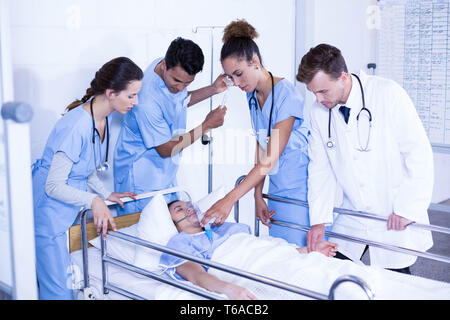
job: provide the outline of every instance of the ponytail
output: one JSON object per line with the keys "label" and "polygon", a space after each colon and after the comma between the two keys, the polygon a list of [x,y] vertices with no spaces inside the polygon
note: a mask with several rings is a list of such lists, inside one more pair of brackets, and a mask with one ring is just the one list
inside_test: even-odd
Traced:
{"label": "ponytail", "polygon": [[80,100],[76,99],[78,100],[73,101],[70,105],[66,107],[66,112],[68,112],[77,107],[85,103],[93,96],[94,96],[94,92],[92,88],[88,88],[86,91],[86,93],[82,99]]}

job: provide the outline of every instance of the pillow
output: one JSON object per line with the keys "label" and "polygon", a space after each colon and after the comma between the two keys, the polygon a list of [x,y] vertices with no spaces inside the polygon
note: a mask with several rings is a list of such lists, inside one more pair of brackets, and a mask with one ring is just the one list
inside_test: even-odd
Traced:
{"label": "pillow", "polygon": [[[202,213],[204,213],[213,205],[218,201],[223,198],[226,194],[223,186],[220,186],[220,187],[215,190],[214,190],[209,194],[196,202],[195,203]],[[236,222],[234,218],[234,214],[231,211],[226,220],[226,222]]]}
{"label": "pillow", "polygon": [[[112,257],[126,262],[132,264],[135,257],[135,253],[136,245],[125,240],[120,239],[112,237],[107,237],[107,253]],[[132,236],[136,236],[137,232],[137,223],[128,227],[120,229],[118,231]],[[101,251],[101,243],[100,236],[99,236],[89,241],[89,243]]]}
{"label": "pillow", "polygon": [[[166,245],[170,238],[178,233],[178,232],[171,218],[167,204],[163,195],[159,194],[154,197],[146,206],[142,211],[137,226],[137,237],[144,240],[162,245]],[[149,271],[160,271],[159,262],[162,252],[141,246],[137,246],[135,252],[134,265]]]}

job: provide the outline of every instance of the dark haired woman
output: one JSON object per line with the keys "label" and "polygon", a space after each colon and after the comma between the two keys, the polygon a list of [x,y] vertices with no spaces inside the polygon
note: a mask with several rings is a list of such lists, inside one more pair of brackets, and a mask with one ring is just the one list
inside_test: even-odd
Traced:
{"label": "dark haired woman", "polygon": [[[80,100],[75,101],[67,107],[67,112],[55,125],[48,139],[41,159],[37,160],[33,166],[33,188],[36,244],[36,265],[40,299],[72,299],[71,280],[69,255],[66,243],[66,232],[74,222],[81,207],[91,208],[97,232],[106,236],[108,222],[115,231],[114,221],[104,199],[124,205],[119,198],[127,196],[134,198],[135,194],[130,192],[118,193],[108,192],[103,186],[96,173],[106,166],[109,138],[109,130],[108,115],[115,111],[125,114],[138,102],[137,95],[141,87],[143,75],[142,70],[128,58],[122,57],[109,61],[97,71],[85,96]],[[87,191],[89,187],[98,194]]]}
{"label": "dark haired woman", "polygon": [[214,217],[223,223],[228,215],[235,202],[254,187],[256,214],[262,223],[270,227],[269,232],[271,236],[281,237],[288,241],[302,247],[306,244],[305,238],[306,233],[296,230],[270,224],[270,218],[275,217],[276,219],[309,226],[308,212],[307,208],[279,202],[269,201],[268,206],[261,196],[266,175],[270,176],[269,194],[306,201],[307,193],[307,168],[309,160],[307,152],[307,148],[309,131],[304,122],[303,107],[303,98],[293,85],[286,79],[274,76],[263,67],[259,50],[254,40],[258,35],[254,27],[244,20],[238,20],[231,23],[225,28],[223,39],[224,44],[221,51],[221,62],[226,75],[232,78],[235,85],[247,93],[247,99],[249,104],[252,124],[257,140],[257,161],[254,168],[250,171],[244,181],[215,204],[206,212],[203,223]]}

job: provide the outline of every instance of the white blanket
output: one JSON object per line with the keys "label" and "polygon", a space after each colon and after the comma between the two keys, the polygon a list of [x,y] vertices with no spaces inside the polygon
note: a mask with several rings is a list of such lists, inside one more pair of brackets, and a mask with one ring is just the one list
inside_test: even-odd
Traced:
{"label": "white blanket", "polygon": [[[300,254],[292,245],[281,239],[269,237],[265,238],[256,238],[252,235],[242,234],[237,234],[232,236],[217,249],[212,257],[213,261],[278,280],[317,292],[328,296],[331,285],[341,275],[353,275],[361,278],[368,284],[377,299],[393,300],[398,299],[450,299],[450,284],[386,270],[378,267],[359,265],[353,262],[327,257],[320,253]],[[272,287],[223,272],[210,267],[209,272],[223,280],[232,282],[248,289],[260,299],[276,299],[280,300],[293,299],[309,299],[303,296]],[[156,289],[155,298],[172,300],[177,299],[202,299],[198,296],[168,285],[161,285]],[[335,299],[368,299],[360,287],[355,284],[347,282],[340,285],[335,293]]]}

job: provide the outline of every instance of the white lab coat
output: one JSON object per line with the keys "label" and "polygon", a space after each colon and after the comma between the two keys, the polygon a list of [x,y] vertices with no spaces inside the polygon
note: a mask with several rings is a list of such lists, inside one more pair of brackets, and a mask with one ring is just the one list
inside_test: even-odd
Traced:
{"label": "white lab coat", "polygon": [[[432,149],[421,121],[411,100],[404,89],[393,81],[361,72],[360,77],[365,92],[366,107],[372,112],[372,125],[368,153],[356,150],[361,146],[358,140],[356,116],[362,107],[360,87],[356,77],[352,76],[352,88],[346,106],[351,108],[350,119],[346,125],[338,105],[332,109],[331,122],[331,137],[335,144],[334,148],[327,148],[329,110],[318,102],[314,103],[311,109],[311,134],[309,146],[310,162],[309,166],[308,195],[310,221],[311,225],[323,223],[332,224],[332,231],[421,251],[427,251],[433,244],[430,232],[408,227],[405,231],[388,231],[386,223],[362,218],[333,214],[333,206],[368,212],[387,217],[393,213],[423,224],[429,224],[427,209],[431,200],[434,178]],[[411,265],[418,259],[414,256],[372,247],[369,249],[371,264],[385,268],[403,268]],[[338,243],[340,252],[353,260],[358,261],[362,255],[365,245],[338,239],[330,239]],[[360,121],[361,139],[363,147],[366,141],[368,124]]]}

